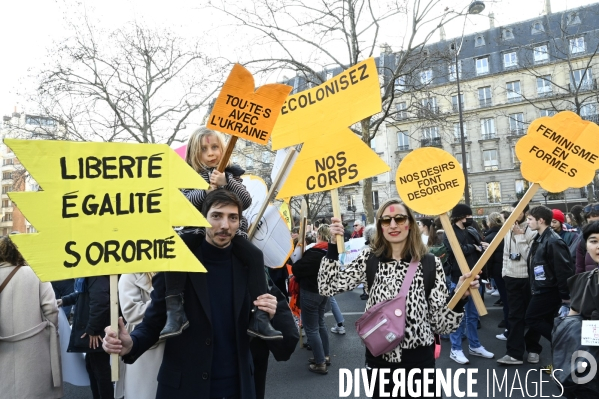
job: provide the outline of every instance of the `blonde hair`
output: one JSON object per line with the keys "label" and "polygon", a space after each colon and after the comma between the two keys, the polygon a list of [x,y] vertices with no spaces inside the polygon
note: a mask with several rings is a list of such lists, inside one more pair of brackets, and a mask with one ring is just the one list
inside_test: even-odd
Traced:
{"label": "blonde hair", "polygon": [[[215,136],[220,147],[221,151],[221,157],[224,153],[226,148],[226,143],[223,135],[215,131],[205,127],[201,127],[193,132],[188,141],[186,152],[185,161],[198,173],[206,171],[209,171],[210,168],[201,161],[202,147],[202,139],[211,136]],[[228,167],[230,164],[230,160],[227,165]]]}
{"label": "blonde hair", "polygon": [[317,238],[321,240],[322,241],[329,241],[331,237],[331,233],[329,229],[329,226],[325,224],[321,224],[323,225],[320,225],[317,231]]}
{"label": "blonde hair", "polygon": [[395,204],[402,205],[405,209],[408,217],[409,227],[407,238],[401,254],[402,259],[410,254],[415,260],[421,260],[428,251],[422,240],[416,221],[411,210],[403,203],[398,199],[389,199],[380,206],[376,215],[376,233],[373,242],[369,245],[373,248],[373,253],[379,258],[383,257],[388,258],[392,258],[392,249],[391,245],[384,237],[381,224],[380,219],[387,207]]}
{"label": "blonde hair", "polygon": [[492,213],[488,215],[488,222],[489,228],[490,228],[503,225],[502,215],[500,213],[496,212],[492,212]]}

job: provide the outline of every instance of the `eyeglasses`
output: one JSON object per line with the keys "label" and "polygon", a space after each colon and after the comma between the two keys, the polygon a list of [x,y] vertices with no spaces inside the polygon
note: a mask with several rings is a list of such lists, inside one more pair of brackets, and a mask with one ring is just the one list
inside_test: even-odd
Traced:
{"label": "eyeglasses", "polygon": [[599,204],[592,205],[590,204],[583,208],[583,212],[586,213],[595,212],[599,212]]}
{"label": "eyeglasses", "polygon": [[408,215],[400,214],[398,214],[394,216],[382,216],[379,220],[381,226],[388,226],[391,224],[391,220],[395,221],[396,225],[403,225],[408,219]]}
{"label": "eyeglasses", "polygon": [[357,224],[354,224],[354,227],[358,227],[361,225]]}

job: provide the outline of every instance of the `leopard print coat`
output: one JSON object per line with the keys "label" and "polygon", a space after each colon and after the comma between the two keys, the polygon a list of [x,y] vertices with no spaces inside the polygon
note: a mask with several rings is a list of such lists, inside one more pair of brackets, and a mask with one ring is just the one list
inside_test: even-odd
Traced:
{"label": "leopard print coat", "polygon": [[[420,346],[432,345],[434,341],[434,333],[441,334],[448,334],[458,329],[464,313],[455,313],[446,306],[448,294],[445,282],[445,277],[441,262],[436,257],[436,280],[427,302],[425,294],[422,265],[419,265],[410,288],[406,303],[406,321],[404,338],[400,345],[392,351],[382,355],[384,361],[396,363],[401,362],[402,349],[413,349]],[[371,248],[365,248],[357,258],[342,270],[339,260],[328,259],[329,254],[322,259],[318,277],[319,293],[324,296],[330,296],[356,288],[362,282],[369,294],[365,310],[380,302],[394,298],[399,292],[409,266],[409,261],[399,261],[393,260],[379,263],[378,271],[373,282],[373,288],[367,287],[366,270],[367,260],[371,252]]]}

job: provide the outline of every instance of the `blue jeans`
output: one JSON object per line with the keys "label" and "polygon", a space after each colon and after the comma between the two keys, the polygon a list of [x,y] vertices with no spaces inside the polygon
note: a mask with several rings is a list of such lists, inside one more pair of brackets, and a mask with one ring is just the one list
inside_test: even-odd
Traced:
{"label": "blue jeans", "polygon": [[325,356],[329,356],[329,346],[328,333],[324,317],[326,304],[329,298],[312,292],[300,289],[301,307],[301,311],[303,324],[310,345],[313,353],[316,365],[325,363]]}
{"label": "blue jeans", "polygon": [[335,297],[331,297],[329,298],[330,302],[332,311],[337,324],[341,323],[342,325],[344,322],[344,318],[336,301]]}
{"label": "blue jeans", "polygon": [[[478,338],[477,328],[478,318],[478,314],[474,302],[471,298],[464,307],[464,316],[458,329],[454,332],[450,334],[450,338],[452,350],[462,350],[462,335],[465,328],[467,338],[469,342],[469,346],[474,349],[482,346]],[[455,288],[456,284],[452,282],[452,290]],[[482,284],[481,288],[485,286]]]}

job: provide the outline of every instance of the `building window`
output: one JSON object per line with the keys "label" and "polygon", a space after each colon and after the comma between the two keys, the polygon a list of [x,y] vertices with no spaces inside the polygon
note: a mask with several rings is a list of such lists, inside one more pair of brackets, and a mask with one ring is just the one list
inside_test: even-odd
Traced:
{"label": "building window", "polygon": [[252,158],[248,157],[246,157],[246,168],[249,170],[253,169],[254,164],[254,160]]}
{"label": "building window", "polygon": [[571,91],[584,90],[589,90],[593,89],[594,84],[593,86],[592,69],[580,69],[572,71],[572,77],[571,81],[572,81],[574,87],[571,87]]}
{"label": "building window", "polygon": [[492,105],[491,87],[487,85],[487,87],[478,88],[478,92],[479,102],[481,107],[488,107]]}
{"label": "building window", "polygon": [[397,134],[398,150],[402,151],[409,150],[410,146],[408,132],[406,131],[398,131]]}
{"label": "building window", "polygon": [[25,123],[30,125],[43,126],[48,126],[52,127],[55,126],[55,122],[53,119],[45,117],[27,115],[25,119]]}
{"label": "building window", "polygon": [[522,100],[522,98],[520,86],[520,81],[516,81],[512,82],[508,82],[506,85],[507,99],[508,102],[517,102]]}
{"label": "building window", "polygon": [[332,79],[333,75],[333,72],[331,71],[327,71],[326,74],[326,79],[327,81],[331,79]]}
{"label": "building window", "polygon": [[[453,112],[458,112],[459,110],[458,99],[458,95],[452,95],[451,99],[452,103],[452,108]],[[463,111],[464,109],[464,95],[462,94],[460,94],[460,104]]]}
{"label": "building window", "polygon": [[261,156],[262,162],[263,163],[268,164],[270,160],[270,154],[267,152],[262,152]]}
{"label": "building window", "polygon": [[527,180],[521,179],[517,179],[519,180],[515,180],[515,189],[516,197],[520,200],[530,186],[530,184]]}
{"label": "building window", "polygon": [[579,15],[577,12],[571,12],[567,17],[567,25],[573,25],[580,24],[581,22]]}
{"label": "building window", "polygon": [[585,103],[587,104],[583,104],[580,108],[580,116],[584,118],[589,118],[587,117],[595,116],[597,113],[597,103]]}
{"label": "building window", "polygon": [[548,61],[549,57],[548,50],[548,46],[546,45],[542,45],[540,46],[534,47],[533,55],[534,57],[534,61],[535,63],[539,63]]}
{"label": "building window", "polygon": [[434,146],[442,146],[441,139],[439,135],[438,127],[424,127],[422,130],[422,134],[421,147]]}
{"label": "building window", "polygon": [[[455,122],[454,125],[454,142],[457,142],[455,143],[461,142],[461,137],[460,124],[459,122]],[[465,123],[463,126],[464,135],[464,139],[467,140],[467,131]]]}
{"label": "building window", "polygon": [[512,145],[511,150],[512,163],[516,166],[520,165],[520,162],[516,155],[515,146],[513,146]]}
{"label": "building window", "polygon": [[3,185],[2,188],[2,194],[6,194],[6,193],[14,191],[12,185]]}
{"label": "building window", "polygon": [[538,77],[536,78],[537,84],[537,92],[538,96],[548,96],[552,94],[552,92],[551,75],[543,75],[545,76]]}
{"label": "building window", "polygon": [[[459,163],[461,168],[463,168],[463,164],[462,153],[457,153],[456,152],[455,157]],[[467,170],[470,170],[470,158],[469,153],[466,153],[466,166]]]}
{"label": "building window", "polygon": [[3,159],[3,165],[13,165],[14,163],[14,159],[12,158],[8,158],[10,159]]}
{"label": "building window", "polygon": [[586,48],[585,46],[584,37],[578,37],[576,38],[570,39],[570,53],[572,54],[576,54],[585,52]]}
{"label": "building window", "polygon": [[11,205],[11,201],[7,199],[3,199],[5,200],[2,200],[2,206],[3,208],[10,207]]}
{"label": "building window", "polygon": [[374,210],[378,210],[379,206],[379,197],[378,192],[377,190],[373,190],[372,193],[372,201]]}
{"label": "building window", "polygon": [[293,93],[297,93],[299,88],[300,78],[299,76],[296,76],[293,81]]}
{"label": "building window", "polygon": [[405,84],[406,78],[405,76],[401,76],[397,78],[396,78],[394,82],[394,91],[396,92],[400,92],[405,90]]}
{"label": "building window", "polygon": [[483,152],[483,156],[484,170],[487,171],[494,171],[498,170],[498,152],[495,148],[490,150],[484,150]]}
{"label": "building window", "polygon": [[481,137],[483,140],[486,139],[491,139],[496,138],[496,135],[494,123],[494,119],[492,118],[484,118],[482,119],[481,120]]}
{"label": "building window", "polygon": [[506,28],[502,30],[502,36],[503,40],[509,40],[514,39],[513,29],[511,28]]}
{"label": "building window", "polygon": [[430,69],[420,72],[420,78],[421,84],[426,85],[432,83],[433,78],[433,74],[432,69]]}
{"label": "building window", "polygon": [[397,103],[396,104],[396,110],[395,119],[397,120],[401,120],[407,118],[407,110],[406,112],[407,107],[406,102],[399,102]]}
{"label": "building window", "polygon": [[[456,79],[456,64],[452,62],[453,63],[450,63],[448,68],[449,70],[449,80],[451,81],[455,81]],[[462,76],[462,65],[461,61],[462,60],[458,61],[458,69],[459,77],[461,80]]]}
{"label": "building window", "polygon": [[3,172],[2,177],[4,180],[8,179],[12,179],[12,172]]}
{"label": "building window", "polygon": [[487,199],[488,203],[501,203],[501,187],[500,182],[488,182],[487,184],[486,182],[487,194]]}
{"label": "building window", "polygon": [[376,152],[376,139],[374,138],[373,137],[370,141],[370,148],[374,151]]}
{"label": "building window", "polygon": [[536,34],[544,32],[545,30],[543,24],[539,21],[537,21],[532,24],[531,32],[532,34]]}
{"label": "building window", "polygon": [[487,57],[480,57],[482,58],[477,58],[475,62],[476,64],[476,74],[479,75],[484,75],[489,73],[489,58]]}
{"label": "building window", "polygon": [[551,117],[555,115],[556,114],[556,110],[552,109],[541,109],[540,112],[540,117]]}
{"label": "building window", "polygon": [[511,52],[503,54],[503,61],[504,69],[516,67],[518,62],[517,59],[517,53],[515,52]]}
{"label": "building window", "polygon": [[485,46],[485,41],[484,36],[480,35],[475,38],[475,47]]}
{"label": "building window", "polygon": [[508,115],[510,134],[513,135],[524,135],[525,131],[525,128],[523,118],[523,113],[516,113]]}
{"label": "building window", "polygon": [[421,100],[421,104],[422,108],[432,113],[438,113],[439,108],[437,107],[436,98],[434,97],[430,97]]}
{"label": "building window", "polygon": [[2,217],[2,221],[10,221],[14,220],[12,218],[12,213],[8,212],[6,214],[5,212],[3,219]]}

